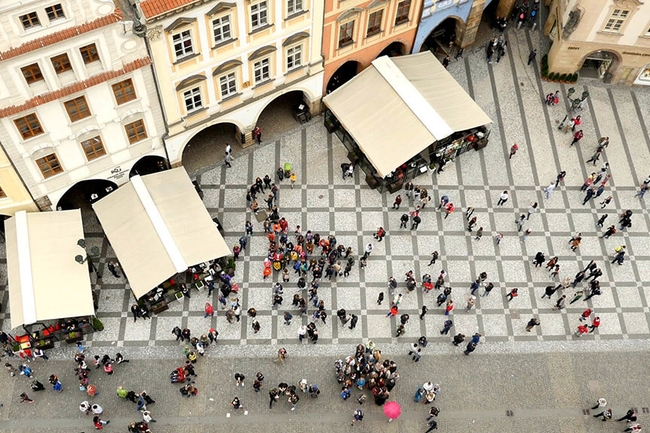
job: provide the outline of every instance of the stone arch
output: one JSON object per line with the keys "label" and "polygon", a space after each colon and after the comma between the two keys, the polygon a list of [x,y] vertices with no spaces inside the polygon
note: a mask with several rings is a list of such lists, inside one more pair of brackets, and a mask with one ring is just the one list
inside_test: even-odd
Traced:
{"label": "stone arch", "polygon": [[413,52],[420,52],[428,50],[433,47],[428,45],[434,45],[434,40],[442,38],[447,38],[446,44],[448,44],[451,33],[451,25],[453,22],[453,30],[456,35],[456,38],[463,33],[466,25],[465,21],[460,17],[456,15],[448,15],[441,18],[440,22],[435,23],[433,27],[426,37],[422,41],[418,47],[414,47],[412,51]]}
{"label": "stone arch", "polygon": [[[610,49],[602,49],[598,50],[593,50],[583,56],[577,64],[575,69],[580,72],[581,76],[587,67],[586,63],[588,62],[592,64],[600,62],[598,78],[602,79],[606,83],[611,83],[619,73],[619,67],[622,62],[622,55],[617,51]],[[610,55],[611,59],[608,59],[608,55]],[[603,72],[600,68],[605,68]],[[598,60],[599,56],[602,60]],[[604,63],[608,63],[606,67]],[[602,56],[597,54],[602,53]]]}

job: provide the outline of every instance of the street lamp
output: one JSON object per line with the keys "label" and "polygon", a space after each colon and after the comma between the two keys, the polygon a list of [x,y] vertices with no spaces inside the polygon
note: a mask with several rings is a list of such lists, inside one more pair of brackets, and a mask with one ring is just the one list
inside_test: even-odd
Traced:
{"label": "street lamp", "polygon": [[89,266],[96,274],[98,279],[101,279],[102,277],[99,273],[92,260],[92,257],[99,257],[100,251],[97,246],[92,246],[89,253],[87,249],[85,239],[79,239],[76,244],[85,250],[85,256],[80,254],[75,256],[75,261],[81,264],[88,262]]}

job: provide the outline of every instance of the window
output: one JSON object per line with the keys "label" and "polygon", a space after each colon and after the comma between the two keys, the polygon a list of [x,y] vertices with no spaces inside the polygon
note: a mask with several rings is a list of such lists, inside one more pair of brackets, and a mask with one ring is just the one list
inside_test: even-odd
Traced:
{"label": "window", "polygon": [[59,19],[65,18],[64,12],[61,4],[56,4],[45,9],[46,12],[50,21],[53,21]]}
{"label": "window", "polygon": [[368,19],[367,36],[379,33],[381,30],[381,25],[383,14],[383,8],[370,14]]}
{"label": "window", "polygon": [[339,48],[353,43],[354,21],[349,22],[344,24],[340,26],[339,35]]}
{"label": "window", "polygon": [[298,46],[287,49],[287,69],[290,70],[301,66],[301,56],[302,46]]}
{"label": "window", "polygon": [[302,0],[288,0],[287,3],[287,15],[292,15],[300,12],[304,9],[303,8]]}
{"label": "window", "polygon": [[3,189],[0,186],[0,198],[6,198],[7,196]]}
{"label": "window", "polygon": [[34,27],[38,27],[40,26],[40,22],[38,18],[38,16],[36,12],[33,12],[20,16],[21,24],[22,24],[24,29],[26,30],[30,29]]}
{"label": "window", "polygon": [[629,15],[629,11],[620,9],[614,9],[604,28],[605,31],[614,32],[619,32],[621,28],[627,19]]}
{"label": "window", "polygon": [[64,171],[63,170],[55,153],[51,154],[37,160],[36,162],[44,178],[48,178],[53,176]]}
{"label": "window", "polygon": [[21,135],[23,139],[28,139],[35,136],[42,134],[44,132],[36,115],[32,113],[24,117],[19,118],[14,120],[14,122]]}
{"label": "window", "polygon": [[213,26],[213,32],[214,40],[215,44],[231,39],[231,32],[230,17],[227,15],[222,17],[214,19],[212,22]]}
{"label": "window", "polygon": [[119,105],[123,104],[132,100],[136,99],[136,95],[133,84],[132,79],[128,79],[121,82],[112,85],[113,92],[117,103]]}
{"label": "window", "polygon": [[270,66],[269,65],[269,59],[264,59],[254,64],[254,75],[255,83],[258,84],[265,81],[269,79],[270,75],[269,70]]}
{"label": "window", "polygon": [[227,75],[225,75],[219,78],[221,97],[225,98],[237,92],[236,83],[236,77],[234,72]]}
{"label": "window", "polygon": [[193,54],[193,49],[191,35],[190,30],[186,30],[182,32],[172,36],[173,42],[174,47],[175,55],[177,59]]}
{"label": "window", "polygon": [[88,64],[97,61],[99,61],[99,57],[97,49],[95,44],[89,44],[91,45],[84,46],[79,49],[80,53],[85,64]]}
{"label": "window", "polygon": [[65,107],[71,121],[74,122],[82,119],[91,115],[88,105],[84,96],[82,96],[69,101],[64,103]]}
{"label": "window", "polygon": [[267,1],[262,2],[258,3],[251,6],[251,24],[253,29],[261,27],[267,24],[268,20],[267,7]]}
{"label": "window", "polygon": [[398,3],[397,12],[396,14],[395,25],[401,24],[407,22],[409,19],[409,15],[411,0],[405,0]]}
{"label": "window", "polygon": [[30,84],[43,80],[43,76],[39,66],[37,63],[20,68],[27,83]]}
{"label": "window", "polygon": [[51,58],[51,61],[56,73],[59,74],[72,69],[69,59],[68,55],[66,53]]}
{"label": "window", "polygon": [[125,125],[125,130],[127,134],[128,139],[131,144],[144,140],[148,137],[144,123],[142,119],[136,121],[129,124]]}
{"label": "window", "polygon": [[106,154],[100,135],[86,140],[82,141],[81,145],[88,160],[89,161],[93,160]]}
{"label": "window", "polygon": [[189,113],[199,109],[202,107],[202,101],[200,88],[196,87],[183,93],[183,99],[185,106],[186,111]]}

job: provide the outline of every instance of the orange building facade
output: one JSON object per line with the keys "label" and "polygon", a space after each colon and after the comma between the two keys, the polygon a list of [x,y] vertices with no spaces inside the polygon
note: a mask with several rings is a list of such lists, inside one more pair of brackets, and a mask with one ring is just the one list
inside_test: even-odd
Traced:
{"label": "orange building facade", "polygon": [[411,52],[415,38],[422,9],[422,0],[325,0],[325,13],[323,35],[324,79],[324,93],[330,93],[370,65],[373,60],[382,55],[394,56],[407,54]]}

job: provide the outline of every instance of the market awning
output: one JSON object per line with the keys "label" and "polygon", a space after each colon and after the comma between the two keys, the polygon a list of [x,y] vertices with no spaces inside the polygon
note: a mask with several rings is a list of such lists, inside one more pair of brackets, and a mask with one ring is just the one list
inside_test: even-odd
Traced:
{"label": "market awning", "polygon": [[230,251],[203,204],[186,172],[182,167],[144,176],[133,176],[127,184],[95,203],[93,207],[127,277],[134,295],[139,298],[161,283],[177,273],[185,271],[189,266],[228,255]]}
{"label": "market awning", "polygon": [[80,239],[84,239],[81,211],[77,210],[35,213],[19,212],[5,222],[8,278],[10,301],[11,324],[12,328],[41,321],[63,318],[94,315],[94,308],[88,267],[75,261],[76,255],[85,255],[84,250],[77,244]]}
{"label": "market awning", "polygon": [[458,132],[491,123],[490,119],[441,64],[430,51],[421,53],[398,57],[383,56],[373,61],[372,65],[335,91],[323,98],[325,104],[355,141],[382,178],[433,143]]}

